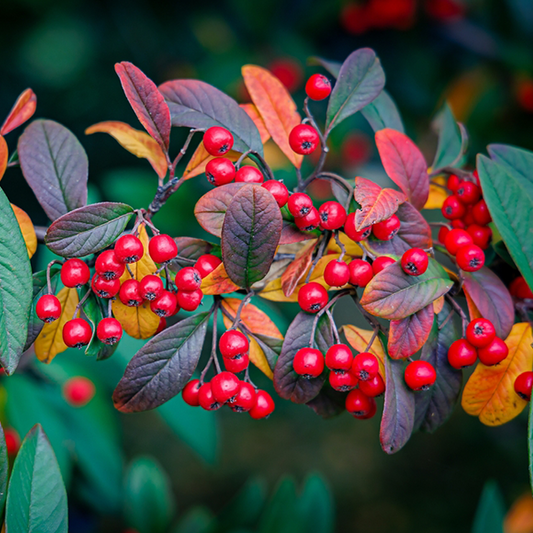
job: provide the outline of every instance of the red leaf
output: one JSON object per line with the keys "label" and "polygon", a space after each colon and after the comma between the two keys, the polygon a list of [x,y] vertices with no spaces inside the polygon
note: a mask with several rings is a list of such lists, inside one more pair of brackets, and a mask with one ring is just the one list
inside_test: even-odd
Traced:
{"label": "red leaf", "polygon": [[165,152],[168,152],[171,124],[169,107],[165,101],[163,96],[153,81],[148,78],[142,71],[129,62],[123,62],[115,64],[115,70],[121,82],[123,89],[128,100],[139,120],[151,136],[155,139]]}
{"label": "red leaf", "polygon": [[358,230],[389,218],[397,211],[399,205],[407,200],[404,194],[393,189],[387,188],[383,189],[372,181],[361,177],[355,177],[354,198],[361,205],[361,209],[357,210],[355,219],[356,225],[356,229]]}
{"label": "red leaf", "polygon": [[297,254],[295,258],[289,265],[281,277],[281,285],[284,293],[287,297],[292,295],[299,282],[311,264],[314,251],[318,242],[317,239],[305,245]]}
{"label": "red leaf", "polygon": [[390,326],[388,344],[389,355],[394,359],[400,359],[408,357],[412,355],[422,348],[429,336],[432,327],[434,314],[432,303],[414,314],[406,318],[399,320],[392,320]]}
{"label": "red leaf", "polygon": [[5,121],[0,130],[0,135],[5,135],[19,126],[32,117],[35,111],[37,103],[37,97],[31,89],[26,89],[18,98]]}
{"label": "red leaf", "polygon": [[8,159],[8,149],[7,144],[3,136],[1,134],[0,136],[0,180],[1,180],[4,174],[7,167]]}
{"label": "red leaf", "polygon": [[392,180],[406,195],[411,203],[418,209],[423,209],[429,195],[429,179],[426,162],[418,147],[404,134],[393,129],[387,128],[376,132],[375,139],[381,160],[386,172]]}

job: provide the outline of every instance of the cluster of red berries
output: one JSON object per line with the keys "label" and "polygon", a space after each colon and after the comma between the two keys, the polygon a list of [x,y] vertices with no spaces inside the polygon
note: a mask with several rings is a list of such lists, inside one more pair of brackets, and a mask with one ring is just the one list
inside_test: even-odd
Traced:
{"label": "cluster of red berries", "polygon": [[523,276],[519,276],[514,279],[511,283],[509,287],[510,294],[516,298],[521,299],[533,299],[533,292],[527,284]]}
{"label": "cluster of red berries", "polygon": [[219,349],[223,357],[226,370],[218,373],[207,383],[197,379],[190,380],[182,391],[183,401],[192,406],[200,406],[204,409],[210,411],[216,410],[226,404],[235,412],[248,412],[253,419],[267,418],[274,410],[274,402],[271,396],[265,391],[256,388],[249,382],[238,378],[236,374],[247,369],[249,364],[249,342],[247,337],[238,330],[230,329],[223,334],[219,341]]}
{"label": "cluster of red berries", "polygon": [[461,180],[455,175],[450,175],[447,182],[447,187],[453,194],[447,197],[443,204],[442,209],[443,216],[451,221],[452,230],[445,226],[440,229],[438,237],[439,241],[445,245],[448,252],[455,257],[458,266],[463,270],[470,272],[478,270],[484,265],[485,257],[483,250],[488,249],[492,236],[492,230],[488,225],[492,220],[486,203],[483,199],[477,171],[473,171],[475,181]]}

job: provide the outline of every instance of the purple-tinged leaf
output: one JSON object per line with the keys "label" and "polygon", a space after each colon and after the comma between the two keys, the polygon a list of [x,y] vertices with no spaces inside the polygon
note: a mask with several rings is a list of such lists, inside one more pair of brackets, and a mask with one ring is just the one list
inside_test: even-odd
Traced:
{"label": "purple-tinged leaf", "polygon": [[45,236],[45,243],[51,251],[63,257],[82,257],[100,251],[113,243],[124,230],[133,213],[133,208],[125,204],[110,202],[92,204],[72,211],[56,220],[49,228]]}
{"label": "purple-tinged leaf", "polygon": [[345,410],[346,393],[339,392],[325,385],[317,396],[306,404],[309,407],[318,415],[325,419],[331,418],[341,413]]}
{"label": "purple-tinged leaf", "polygon": [[188,317],[169,327],[147,342],[134,356],[126,368],[124,375],[118,384],[113,394],[114,405],[120,412],[135,412],[153,409],[164,403],[178,394],[190,379],[198,363],[205,338],[207,323],[211,312],[205,312]]}
{"label": "purple-tinged leaf", "polygon": [[310,65],[316,65],[321,66],[331,74],[334,78],[338,77],[340,70],[342,66],[342,63],[334,61],[327,60],[317,56],[309,57],[307,63]]}
{"label": "purple-tinged leaf", "polygon": [[431,303],[417,312],[401,320],[391,320],[388,341],[388,349],[390,357],[394,359],[403,359],[409,357],[417,352],[426,342],[430,333],[433,323],[434,312],[433,311],[433,306]]}
{"label": "purple-tinged leaf", "polygon": [[180,269],[189,266],[193,266],[201,255],[210,254],[216,245],[204,240],[188,237],[177,237],[174,239],[178,248],[178,254],[176,258],[169,263],[170,270],[176,272]]}
{"label": "purple-tinged leaf", "polygon": [[422,350],[421,360],[431,363],[437,372],[437,381],[429,390],[417,392],[415,396],[415,430],[420,429],[424,431],[433,432],[449,418],[458,400],[462,384],[462,371],[454,369],[448,362],[447,354],[449,348],[454,341],[462,337],[460,322],[456,317],[452,317],[444,324],[452,310],[450,304],[446,303],[441,312],[436,317],[428,340]]}
{"label": "purple-tinged leaf", "polygon": [[54,121],[46,120],[36,120],[29,125],[19,139],[18,144],[18,154],[23,174],[40,204],[49,218],[53,221],[72,210],[86,205],[87,197],[88,160],[85,151],[77,139],[68,129]]}
{"label": "purple-tinged leaf", "polygon": [[160,145],[164,152],[168,152],[171,124],[169,108],[163,96],[153,81],[148,78],[141,70],[129,62],[115,63],[115,70],[119,78],[125,94],[137,117],[146,130]]}
{"label": "purple-tinged leaf", "polygon": [[395,103],[387,91],[383,90],[373,101],[365,106],[361,111],[362,115],[366,118],[372,129],[376,132],[385,128],[389,128],[404,133],[404,126],[398,109]]}
{"label": "purple-tinged leaf", "polygon": [[228,206],[224,219],[221,238],[222,255],[228,276],[238,286],[248,288],[265,277],[274,258],[281,234],[282,226],[282,219],[279,207],[271,193],[259,185],[248,184],[237,192]]}
{"label": "purple-tinged leaf", "polygon": [[218,89],[202,81],[196,80],[172,80],[162,84],[159,88],[170,108],[172,126],[184,126],[192,128],[206,129],[213,126],[220,126],[229,130],[234,138],[233,150],[240,152],[244,152],[248,150],[254,150],[263,156],[263,147],[259,132],[253,121],[237,102]]}

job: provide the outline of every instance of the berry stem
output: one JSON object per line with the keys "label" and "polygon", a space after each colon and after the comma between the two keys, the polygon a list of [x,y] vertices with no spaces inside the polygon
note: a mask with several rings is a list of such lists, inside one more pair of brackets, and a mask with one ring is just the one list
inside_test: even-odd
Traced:
{"label": "berry stem", "polygon": [[253,150],[250,149],[243,153],[241,155],[235,164],[236,170],[240,170],[239,169],[243,161],[252,153],[253,153]]}
{"label": "berry stem", "polygon": [[216,356],[217,334],[217,311],[220,305],[220,299],[215,295],[215,300],[211,308],[211,312],[213,316],[213,328],[212,347],[210,356],[208,361],[206,365],[201,373],[199,380],[201,385],[203,385],[205,377],[214,360],[217,373],[220,373],[220,366],[218,360]]}
{"label": "berry stem", "polygon": [[444,298],[450,303],[457,314],[461,317],[462,325],[462,334],[464,338],[466,335],[466,329],[468,325],[469,321],[466,315],[460,305],[447,293]]}
{"label": "berry stem", "polygon": [[430,178],[438,176],[442,174],[452,175],[453,174],[464,180],[464,179],[471,180],[472,178],[472,173],[461,169],[455,168],[452,166],[447,166],[442,168],[433,170],[430,174]]}
{"label": "berry stem", "polygon": [[81,308],[92,292],[92,288],[90,286],[87,291],[80,301],[77,304],[72,318],[75,319],[77,316]]}
{"label": "berry stem", "polygon": [[339,299],[351,293],[351,289],[345,289],[338,292],[326,305],[326,306],[317,313],[316,314],[313,323],[311,332],[309,346],[313,347],[315,339],[317,325],[320,318],[323,314],[328,312],[328,310],[332,308]]}
{"label": "berry stem", "polygon": [[336,345],[341,343],[341,342],[337,326],[330,310],[329,309],[326,313],[330,322],[335,340]]}
{"label": "berry stem", "polygon": [[357,298],[357,294],[356,293],[351,296],[356,306],[372,328],[372,329],[377,330],[384,332],[383,326],[371,315],[363,308]]}
{"label": "berry stem", "polygon": [[315,120],[314,117],[309,108],[309,97],[306,97],[303,105],[306,116],[311,125],[315,128],[319,136],[323,152],[326,145],[326,140]]}
{"label": "berry stem", "polygon": [[369,352],[378,334],[379,330],[379,328],[374,328],[373,334],[372,335],[364,351],[367,352]]}
{"label": "berry stem", "polygon": [[362,258],[364,261],[368,255],[372,260],[374,260],[376,259],[376,255],[371,252],[368,248],[366,243],[363,241],[362,241],[358,243],[359,245],[363,250],[363,254]]}
{"label": "berry stem", "polygon": [[339,232],[338,230],[334,232],[334,237],[337,244],[341,250],[341,254],[338,259],[338,261],[342,261],[346,253],[346,250],[344,245],[341,241],[339,237]]}
{"label": "berry stem", "polygon": [[46,274],[47,286],[48,294],[53,294],[51,283],[51,268],[54,264],[58,264],[63,265],[63,262],[58,260],[53,260],[47,265]]}
{"label": "berry stem", "polygon": [[135,279],[135,276],[132,271],[128,263],[125,264],[127,270],[130,275],[131,278],[134,279]]}
{"label": "berry stem", "polygon": [[107,315],[110,319],[112,316],[112,299],[109,299],[108,302],[107,311]]}
{"label": "berry stem", "polygon": [[230,329],[235,329],[239,326],[241,314],[243,309],[248,302],[253,296],[255,294],[254,291],[249,291],[246,295],[241,301],[238,308],[235,316],[233,320],[233,323]]}
{"label": "berry stem", "polygon": [[310,268],[305,280],[305,283],[308,283],[316,265],[320,258],[323,257],[326,246],[329,241],[331,237],[331,232],[326,230],[320,238],[322,239],[317,253]]}
{"label": "berry stem", "polygon": [[270,167],[265,160],[259,153],[255,151],[251,151],[251,155],[252,155],[258,160],[259,164],[264,172],[265,173],[267,174],[267,178],[268,180],[275,179],[274,175]]}
{"label": "berry stem", "polygon": [[250,366],[248,365],[246,368],[245,373],[245,377],[244,381],[248,382],[249,383],[253,386],[256,391],[259,389],[251,379],[249,374],[249,370]]}
{"label": "berry stem", "polygon": [[182,158],[186,153],[189,146],[195,133],[206,131],[203,129],[191,129],[185,142],[178,154],[174,160],[169,166],[169,170],[170,172],[169,177],[171,180],[174,176],[176,167]]}

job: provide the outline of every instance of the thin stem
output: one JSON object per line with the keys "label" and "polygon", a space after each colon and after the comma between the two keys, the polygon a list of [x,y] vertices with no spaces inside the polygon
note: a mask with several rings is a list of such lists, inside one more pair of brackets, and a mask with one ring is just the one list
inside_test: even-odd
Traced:
{"label": "thin stem", "polygon": [[255,151],[251,151],[251,155],[253,155],[258,161],[263,171],[267,174],[267,178],[268,180],[273,179],[275,179],[274,175],[272,170],[265,160],[259,153]]}
{"label": "thin stem", "polygon": [[250,365],[249,364],[245,371],[245,377],[244,381],[248,382],[249,383],[253,386],[256,391],[258,390],[258,388],[252,380],[251,380],[249,372]]}
{"label": "thin stem", "polygon": [[448,224],[443,222],[429,222],[429,226],[432,227],[445,227],[450,230],[453,228]]}
{"label": "thin stem", "polygon": [[355,293],[352,298],[356,306],[367,321],[373,329],[377,329],[380,331],[384,332],[383,326],[371,315],[364,309],[358,300]]}
{"label": "thin stem", "polygon": [[308,283],[316,265],[319,260],[323,255],[327,244],[331,236],[331,231],[325,231],[321,238],[322,238],[317,254],[314,259],[312,264],[306,277],[305,283]]}
{"label": "thin stem", "polygon": [[304,101],[303,108],[304,106],[304,111],[308,119],[311,124],[315,129],[317,132],[319,136],[322,148],[324,149],[325,145],[325,138],[317,124],[309,108],[309,97],[306,97]]}
{"label": "thin stem", "polygon": [[341,254],[338,259],[338,261],[342,261],[346,253],[346,250],[344,245],[340,239],[339,236],[339,232],[337,231],[334,232],[334,237],[337,244],[341,250]]}
{"label": "thin stem", "polygon": [[39,243],[44,243],[44,239],[48,229],[48,227],[42,226],[34,226],[36,237]]}
{"label": "thin stem", "polygon": [[340,344],[341,342],[338,330],[332,314],[330,310],[329,309],[326,313],[330,322],[330,324],[332,328],[335,341],[336,344]]}
{"label": "thin stem", "polygon": [[430,181],[430,182],[432,186],[433,186],[447,190],[447,188],[446,186],[439,183],[433,180]]}
{"label": "thin stem", "polygon": [[125,265],[128,272],[131,278],[134,279],[135,277],[134,273],[132,272],[131,268],[127,262]]}
{"label": "thin stem", "polygon": [[297,183],[299,187],[302,183],[302,176],[301,169],[295,167],[295,170],[297,178]]}
{"label": "thin stem", "polygon": [[462,334],[464,338],[466,335],[466,329],[468,325],[469,321],[466,315],[461,307],[454,299],[454,298],[447,294],[446,293],[445,298],[445,299],[450,303],[457,314],[461,317],[462,325]]}
{"label": "thin stem", "polygon": [[108,302],[107,311],[107,315],[108,317],[112,317],[112,299],[109,299]]}
{"label": "thin stem", "polygon": [[217,330],[217,311],[220,304],[220,299],[215,296],[215,300],[210,312],[212,313],[213,317],[213,334],[211,354],[207,363],[200,375],[199,382],[200,382],[200,386],[203,385],[205,377],[214,360],[216,360],[215,366],[218,374],[220,371],[220,367],[216,358],[216,352]]}
{"label": "thin stem", "polygon": [[318,322],[321,316],[334,306],[337,301],[341,298],[352,292],[351,289],[345,289],[338,292],[326,305],[323,309],[316,313],[313,323],[311,332],[310,341],[309,345],[312,347],[314,342]]}
{"label": "thin stem", "polygon": [[369,342],[366,347],[364,351],[367,352],[369,352],[378,334],[379,330],[380,329],[376,327],[374,330]]}
{"label": "thin stem", "polygon": [[87,292],[79,302],[76,306],[73,316],[73,319],[75,319],[80,309],[88,298],[92,292],[92,288],[89,288]]}
{"label": "thin stem", "polygon": [[172,170],[171,173],[173,178],[173,176],[176,168],[181,159],[185,155],[195,133],[206,130],[200,129],[191,129],[185,142],[183,146],[180,150],[174,161],[171,165]]}
{"label": "thin stem", "polygon": [[363,250],[364,251],[363,260],[367,258],[365,257],[368,256],[372,259],[374,260],[376,259],[376,255],[372,252],[369,249],[365,241],[362,241],[358,243],[359,245]]}
{"label": "thin stem", "polygon": [[233,323],[230,329],[236,329],[239,325],[242,311],[245,306],[253,296],[254,295],[254,291],[250,291],[241,301],[238,308],[235,316],[233,320]]}
{"label": "thin stem", "polygon": [[237,161],[236,160],[235,166],[237,170],[241,167],[240,166],[245,158],[248,157],[252,152],[253,154],[253,150],[250,149],[242,154],[241,155]]}
{"label": "thin stem", "polygon": [[472,178],[472,173],[464,170],[448,166],[438,169],[431,171],[430,178],[435,177],[442,174],[446,174],[450,175],[453,174],[459,177],[459,178],[471,180]]}
{"label": "thin stem", "polygon": [[54,264],[58,264],[63,265],[62,261],[57,260],[53,260],[47,265],[46,274],[47,286],[48,294],[52,294],[53,293],[51,285],[51,268]]}

